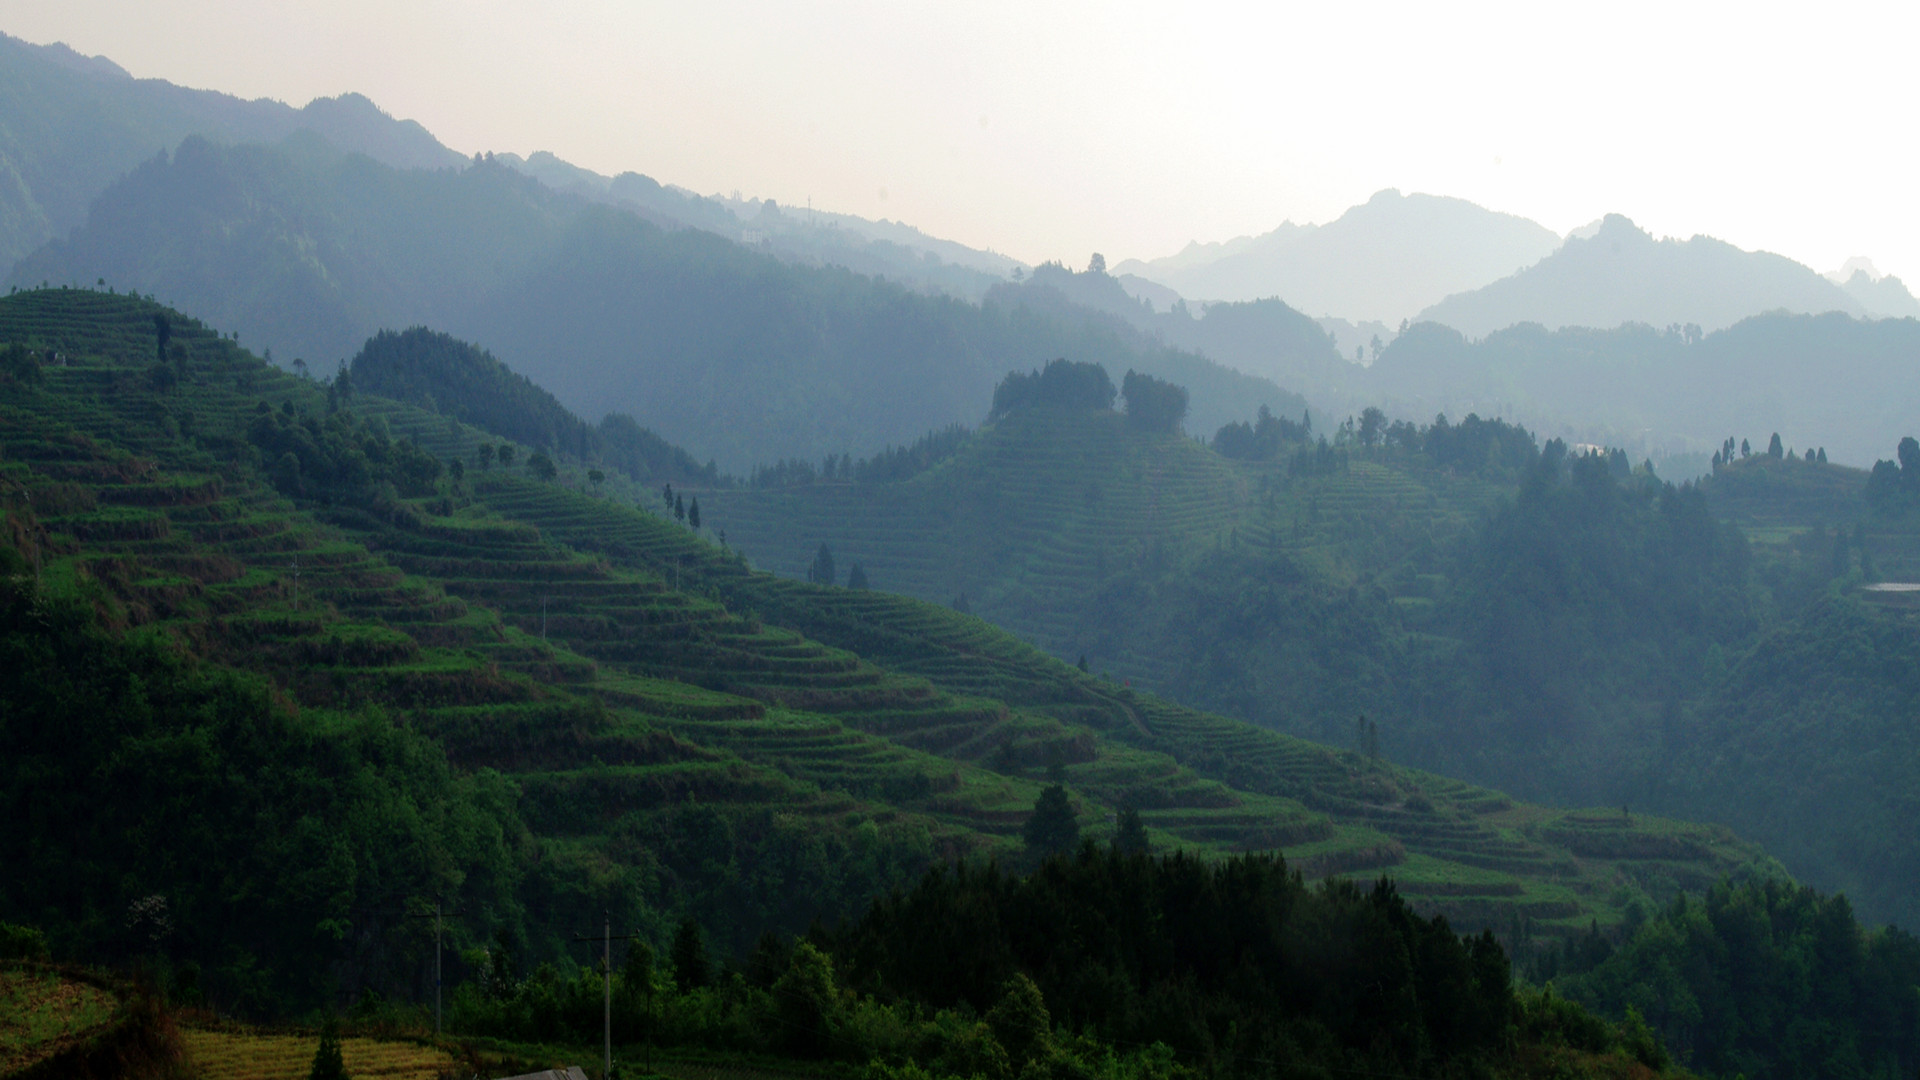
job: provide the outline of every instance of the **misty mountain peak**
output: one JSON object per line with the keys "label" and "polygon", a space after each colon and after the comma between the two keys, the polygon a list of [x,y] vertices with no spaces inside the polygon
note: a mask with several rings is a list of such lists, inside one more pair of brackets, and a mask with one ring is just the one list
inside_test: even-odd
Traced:
{"label": "misty mountain peak", "polygon": [[1823,276],[1836,284],[1845,285],[1857,276],[1863,275],[1869,284],[1878,282],[1885,276],[1868,256],[1856,255],[1851,257],[1838,269],[1826,272]]}
{"label": "misty mountain peak", "polygon": [[1476,339],[1518,323],[1537,323],[1549,329],[1574,326],[1608,329],[1632,322],[1652,326],[1694,323],[1713,331],[1770,309],[1809,314],[1837,311],[1856,316],[1893,312],[1900,298],[1868,300],[1842,289],[1805,266],[1777,254],[1744,250],[1714,237],[1656,238],[1622,214],[1608,214],[1588,230],[1576,230],[1561,248],[1531,267],[1471,292],[1453,295],[1422,312],[1420,318],[1445,323]]}
{"label": "misty mountain peak", "polygon": [[1603,245],[1617,245],[1630,242],[1642,244],[1655,242],[1653,236],[1641,228],[1627,216],[1616,213],[1605,214],[1592,228],[1592,232],[1586,238],[1587,242],[1597,242]]}
{"label": "misty mountain peak", "polygon": [[35,52],[40,58],[63,68],[96,78],[122,80],[132,80],[131,74],[105,56],[86,56],[62,42],[55,42],[42,47],[8,35],[0,35],[8,44]]}
{"label": "misty mountain peak", "polygon": [[1287,225],[1249,241],[1235,241],[1209,249],[1193,244],[1176,256],[1147,263],[1127,261],[1116,268],[1165,285],[1194,301],[1246,301],[1276,296],[1299,311],[1392,325],[1448,295],[1483,285],[1537,261],[1561,245],[1559,235],[1530,220],[1485,209],[1467,200],[1386,188],[1324,225]]}

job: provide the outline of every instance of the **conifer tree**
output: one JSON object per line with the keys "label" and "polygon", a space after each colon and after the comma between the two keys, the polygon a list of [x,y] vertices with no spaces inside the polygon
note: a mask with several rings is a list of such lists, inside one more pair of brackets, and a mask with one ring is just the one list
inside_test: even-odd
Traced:
{"label": "conifer tree", "polygon": [[309,1080],[350,1080],[344,1061],[339,1038],[337,1021],[329,1016],[322,1028],[319,1043],[310,1069]]}
{"label": "conifer tree", "polygon": [[1037,800],[1032,814],[1022,828],[1022,838],[1030,850],[1046,854],[1054,854],[1072,850],[1079,842],[1079,827],[1068,796],[1062,783],[1056,782],[1045,788]]}
{"label": "conifer tree", "polygon": [[1150,843],[1143,822],[1137,809],[1130,805],[1123,805],[1118,814],[1117,827],[1113,847],[1116,852],[1132,854],[1144,854],[1150,851]]}
{"label": "conifer tree", "polygon": [[815,584],[832,585],[837,582],[837,570],[832,553],[828,544],[822,542],[809,568],[807,580]]}
{"label": "conifer tree", "polygon": [[711,981],[711,966],[705,946],[703,933],[697,921],[690,916],[682,920],[677,929],[672,943],[670,956],[673,964],[675,982],[682,992],[709,985]]}
{"label": "conifer tree", "polygon": [[688,511],[688,523],[696,531],[700,529],[701,525],[701,518],[699,504],[696,495],[690,505]]}
{"label": "conifer tree", "polygon": [[867,576],[861,564],[856,562],[850,570],[847,582],[848,589],[863,590],[870,588]]}
{"label": "conifer tree", "polygon": [[686,517],[686,508],[683,496],[675,495],[673,502],[673,513],[677,521],[684,521]]}

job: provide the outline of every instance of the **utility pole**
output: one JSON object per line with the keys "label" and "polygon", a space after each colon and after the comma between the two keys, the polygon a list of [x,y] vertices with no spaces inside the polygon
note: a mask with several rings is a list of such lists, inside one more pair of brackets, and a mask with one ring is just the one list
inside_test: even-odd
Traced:
{"label": "utility pole", "polygon": [[611,935],[610,911],[603,911],[604,922],[602,935],[597,938],[575,936],[574,941],[600,941],[603,945],[604,998],[603,1003],[603,1040],[604,1058],[602,1080],[610,1080],[612,1074],[611,1053],[611,941],[616,940],[634,940],[638,935]]}
{"label": "utility pole", "polygon": [[[43,554],[40,544],[36,541],[32,544],[34,565],[35,589],[37,594],[42,584],[42,574]],[[23,494],[26,501],[29,519],[37,522],[33,515],[32,498],[32,491],[23,489]]]}
{"label": "utility pole", "polygon": [[[442,900],[437,896],[431,916],[434,920],[435,952],[435,1035],[440,1035],[442,1031],[443,941],[443,916],[458,916],[465,913],[458,911],[449,912],[444,910]],[[430,916],[423,912],[408,916],[414,918],[425,918]]]}

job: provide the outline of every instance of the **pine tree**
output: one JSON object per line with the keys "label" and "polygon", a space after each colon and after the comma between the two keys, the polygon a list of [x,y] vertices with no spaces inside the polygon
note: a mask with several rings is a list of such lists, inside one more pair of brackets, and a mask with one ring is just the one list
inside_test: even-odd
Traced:
{"label": "pine tree", "polygon": [[1029,849],[1046,854],[1053,854],[1072,850],[1079,842],[1079,827],[1068,796],[1062,783],[1053,783],[1044,789],[1036,802],[1034,810],[1022,830],[1022,837]]}
{"label": "pine tree", "polygon": [[1116,834],[1113,843],[1114,850],[1121,853],[1144,854],[1150,852],[1150,843],[1139,812],[1132,805],[1123,805],[1119,811]]}
{"label": "pine tree", "polygon": [[697,496],[695,496],[690,505],[688,511],[688,523],[696,531],[700,529],[701,525],[701,516]]}
{"label": "pine tree", "polygon": [[807,580],[815,584],[832,585],[837,582],[837,570],[832,553],[828,544],[822,542],[809,568]]}
{"label": "pine tree", "polygon": [[330,1016],[322,1027],[319,1043],[310,1069],[309,1080],[350,1080],[344,1061],[339,1038],[337,1021]]}
{"label": "pine tree", "polygon": [[711,978],[711,966],[704,943],[704,937],[698,922],[691,917],[686,917],[676,930],[670,953],[676,984],[682,992],[709,985]]}
{"label": "pine tree", "polygon": [[856,562],[850,570],[847,582],[848,589],[865,590],[870,587],[867,576],[861,564]]}
{"label": "pine tree", "polygon": [[673,501],[673,513],[677,521],[684,521],[686,517],[686,509],[683,497],[676,495]]}

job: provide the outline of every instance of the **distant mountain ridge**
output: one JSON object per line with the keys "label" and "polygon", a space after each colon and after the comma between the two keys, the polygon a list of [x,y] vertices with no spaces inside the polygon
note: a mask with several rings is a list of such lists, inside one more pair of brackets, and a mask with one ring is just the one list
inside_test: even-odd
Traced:
{"label": "distant mountain ridge", "polygon": [[[300,130],[317,134],[334,146],[400,169],[464,167],[471,159],[443,145],[415,121],[394,119],[358,93],[316,99],[301,109],[266,99],[248,101],[220,92],[187,88],[158,79],[136,79],[108,58],[83,56],[62,43],[42,46],[0,35],[0,172],[0,267],[10,266],[42,244],[84,223],[88,205],[112,183],[144,161],[194,135],[222,143],[277,144]],[[606,177],[541,150],[530,155],[496,154],[495,159],[559,192],[629,210],[665,228],[698,228],[759,247],[790,262],[844,266],[857,272],[882,275],[911,289],[977,299],[1018,264],[1017,260],[927,235],[905,224],[823,212],[783,216],[769,200],[705,197],[631,171]]]}
{"label": "distant mountain ridge", "polygon": [[1270,233],[1214,245],[1191,245],[1176,256],[1145,262],[1129,260],[1115,267],[1115,274],[1134,274],[1170,287],[1192,300],[1247,301],[1276,296],[1304,314],[1395,324],[1450,294],[1480,286],[1538,261],[1560,245],[1559,235],[1528,219],[1484,209],[1466,200],[1387,189],[1322,226],[1285,223]]}
{"label": "distant mountain ridge", "polygon": [[256,345],[329,371],[378,330],[433,324],[474,342],[589,417],[621,412],[723,470],[737,473],[787,457],[865,456],[951,424],[980,422],[1000,377],[1060,357],[1102,363],[1116,382],[1131,368],[1179,383],[1191,391],[1193,431],[1207,432],[1265,402],[1289,410],[1305,405],[1282,388],[1156,341],[1118,335],[1074,311],[1045,309],[1037,300],[975,304],[831,267],[806,266],[698,229],[658,227],[634,213],[560,193],[493,157],[456,170],[399,170],[336,149],[305,131],[277,147],[221,146],[197,137],[144,164],[98,199],[87,224],[17,265],[10,280],[19,285],[98,281],[187,304]]}
{"label": "distant mountain ridge", "polygon": [[10,265],[43,243],[82,224],[92,201],[121,175],[191,135],[236,142],[277,142],[298,131],[315,132],[336,146],[398,168],[432,168],[462,165],[465,160],[413,121],[394,119],[358,93],[317,99],[300,109],[268,99],[249,101],[218,92],[185,88],[158,79],[136,79],[106,57],[85,57],[62,44],[40,46],[0,34],[0,158],[6,165],[0,180],[0,265]]}
{"label": "distant mountain ridge", "polygon": [[1799,263],[1774,253],[1745,251],[1722,241],[1700,235],[1687,240],[1656,239],[1622,215],[1607,215],[1589,237],[1577,234],[1539,263],[1473,291],[1452,295],[1420,312],[1419,320],[1442,323],[1474,338],[1524,323],[1536,323],[1552,329],[1574,326],[1608,329],[1632,322],[1655,326],[1695,324],[1708,331],[1725,328],[1747,317],[1771,311],[1812,314],[1836,311],[1859,317],[1875,315],[1850,292]]}
{"label": "distant mountain ridge", "polygon": [[1217,303],[1193,310],[1177,299],[1171,306],[1130,277],[1119,277],[1097,270],[1075,273],[1058,264],[1043,264],[1021,285],[998,285],[988,297],[1010,304],[1026,303],[1064,318],[1085,317],[1085,312],[1099,312],[1110,326],[1123,326],[1147,340],[1194,352],[1249,376],[1269,380],[1293,393],[1243,401],[1239,411],[1225,417],[1196,413],[1193,431],[1207,435],[1226,421],[1247,420],[1261,404],[1283,414],[1298,415],[1310,403],[1323,414],[1344,402],[1359,366],[1344,362],[1323,327],[1281,300],[1271,298],[1240,303]]}
{"label": "distant mountain ridge", "polygon": [[1920,317],[1920,304],[1898,277],[1881,274],[1869,258],[1855,256],[1839,269],[1821,276],[1841,287],[1867,310],[1876,316],[1893,318]]}

